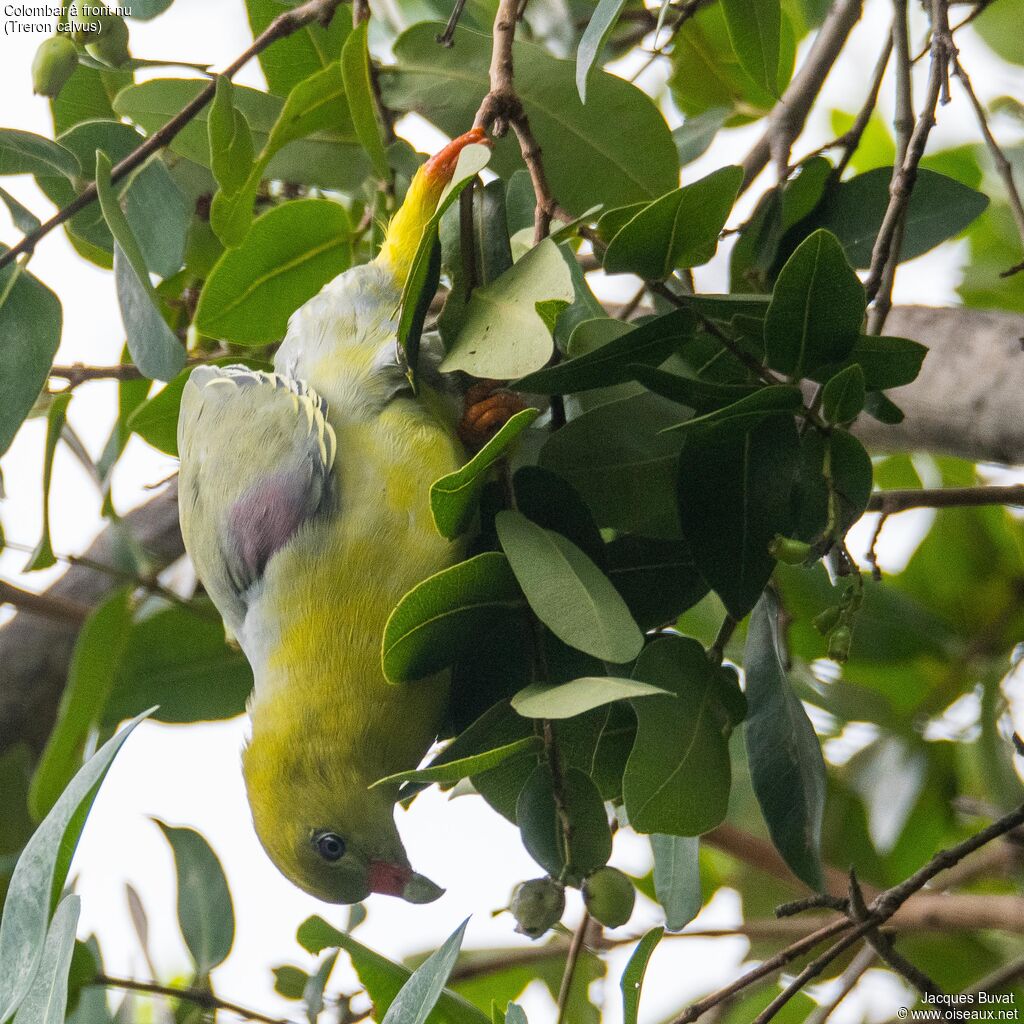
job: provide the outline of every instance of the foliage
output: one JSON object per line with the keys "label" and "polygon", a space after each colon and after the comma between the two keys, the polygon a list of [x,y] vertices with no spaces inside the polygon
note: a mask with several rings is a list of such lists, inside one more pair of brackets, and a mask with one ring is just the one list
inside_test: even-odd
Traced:
{"label": "foliage", "polygon": [[[870,897],[1022,800],[1007,708],[1022,629],[1022,521],[1001,507],[942,508],[901,570],[876,579],[849,549],[848,536],[878,491],[981,485],[979,467],[934,454],[869,455],[857,424],[901,421],[898,390],[917,379],[927,347],[878,330],[885,271],[959,237],[970,254],[959,293],[971,305],[1024,310],[1020,264],[1022,216],[996,183],[1000,165],[980,143],[927,154],[913,173],[895,237],[877,251],[899,193],[898,152],[877,110],[854,136],[855,113],[831,112],[838,139],[800,161],[770,112],[811,62],[807,40],[834,4],[812,0],[730,0],[642,5],[631,0],[530,0],[508,51],[513,96],[498,88],[492,55],[507,2],[467,4],[448,47],[437,42],[448,4],[397,2],[371,12],[321,2],[332,18],[292,25],[259,54],[266,91],[216,80],[168,144],[125,176],[117,165],[208,89],[206,76],[136,78],[158,60],[104,58],[98,40],[62,36],[60,74],[45,77],[55,138],[0,127],[0,176],[27,175],[59,206],[84,201],[61,225],[81,259],[111,272],[127,340],[114,431],[95,463],[74,436],[78,381],[53,369],[63,324],[60,296],[27,268],[32,248],[0,269],[0,454],[32,417],[46,417],[41,496],[45,525],[26,572],[55,565],[48,515],[56,452],[63,444],[86,462],[120,531],[108,484],[130,434],[173,456],[180,399],[192,364],[268,366],[294,312],[344,269],[369,262],[422,157],[395,132],[397,117],[414,112],[450,136],[483,119],[494,149],[470,145],[419,244],[401,300],[389,313],[411,386],[431,394],[438,366],[460,384],[523,397],[457,471],[434,481],[427,498],[438,535],[465,545],[465,559],[413,587],[392,612],[381,638],[381,672],[401,687],[450,672],[453,694],[445,745],[429,764],[378,780],[409,802],[430,785],[475,792],[513,824],[545,877],[527,882],[506,921],[547,942],[530,949],[462,950],[465,924],[420,963],[396,964],[352,937],[366,911],[353,912],[345,929],[312,917],[298,930],[296,963],[273,966],[274,988],[310,1019],[358,1020],[363,1007],[383,1024],[525,1023],[515,999],[538,978],[559,999],[561,1024],[599,1020],[588,986],[607,972],[608,937],[583,931],[570,947],[559,933],[566,887],[579,889],[600,926],[628,924],[636,891],[662,922],[637,940],[620,980],[624,1021],[635,1024],[650,957],[726,886],[741,893],[755,961],[768,955],[755,927],[784,899],[836,889],[836,870],[854,866]],[[0,740],[1,1022],[107,1024],[111,1012],[92,984],[103,971],[99,945],[74,940],[80,899],[66,890],[71,856],[104,773],[141,717],[186,724],[241,714],[253,677],[204,595],[165,591],[149,554],[126,542],[119,587],[84,618],[43,748]],[[175,856],[178,921],[192,965],[174,1015],[221,1008],[215,979],[236,938],[232,897],[217,855],[195,830],[158,823]],[[1012,954],[994,928],[902,940],[899,948],[944,987],[967,988]],[[752,166],[724,160],[703,176],[688,167],[733,126],[765,127],[781,170],[742,217]],[[1007,61],[1023,62],[1010,0],[978,6],[980,37]],[[611,865],[616,828],[650,837],[651,872],[632,880]],[[1018,899],[1019,881],[1006,869],[962,881],[954,894]],[[650,43],[668,78],[667,95],[621,72]],[[716,258],[730,270],[728,294],[700,293],[692,272]],[[595,270],[642,287],[627,308],[605,303]],[[719,1007],[729,1021],[752,1019],[770,1000],[759,990]],[[362,991],[341,997],[331,974],[340,955],[350,958]],[[17,230],[40,233],[40,217],[0,189]],[[245,0],[255,36],[279,13],[271,0]],[[149,0],[110,36],[173,7],[172,0]],[[526,928],[523,892],[552,896]],[[802,1020],[813,1006],[801,995],[781,1013]]]}

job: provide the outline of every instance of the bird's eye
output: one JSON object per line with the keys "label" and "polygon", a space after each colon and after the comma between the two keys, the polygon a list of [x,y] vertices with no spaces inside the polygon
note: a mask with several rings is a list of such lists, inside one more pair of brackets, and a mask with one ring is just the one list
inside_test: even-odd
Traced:
{"label": "bird's eye", "polygon": [[314,836],[314,845],[320,855],[325,861],[333,863],[341,859],[346,851],[345,841],[335,833],[323,832]]}

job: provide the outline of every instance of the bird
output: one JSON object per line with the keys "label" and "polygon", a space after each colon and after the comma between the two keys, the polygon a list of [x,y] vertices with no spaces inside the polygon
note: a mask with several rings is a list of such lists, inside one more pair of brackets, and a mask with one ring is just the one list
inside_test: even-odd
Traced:
{"label": "bird", "polygon": [[461,560],[462,547],[437,533],[429,507],[429,484],[465,463],[466,453],[440,394],[422,385],[414,394],[396,339],[400,300],[420,240],[465,146],[486,141],[476,128],[455,139],[417,169],[401,207],[390,220],[377,258],[341,273],[292,314],[271,373],[240,366],[197,365],[183,388],[178,424],[179,514],[184,542],[200,581],[251,665],[255,684],[248,705],[251,732],[242,754],[242,768],[255,831],[272,862],[296,886],[327,903],[356,903],[377,892],[424,904],[441,896],[442,888],[412,869],[394,820],[397,787],[372,783],[418,764],[436,739],[447,701],[448,679],[442,674],[401,688],[386,681],[381,668],[381,638],[389,612],[415,584]]}

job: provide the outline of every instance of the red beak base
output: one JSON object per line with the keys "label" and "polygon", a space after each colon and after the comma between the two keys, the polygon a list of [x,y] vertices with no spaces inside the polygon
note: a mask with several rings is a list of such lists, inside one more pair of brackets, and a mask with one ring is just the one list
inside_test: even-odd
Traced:
{"label": "red beak base", "polygon": [[368,881],[371,892],[401,897],[413,874],[412,869],[399,865],[374,860],[370,865],[368,876]]}

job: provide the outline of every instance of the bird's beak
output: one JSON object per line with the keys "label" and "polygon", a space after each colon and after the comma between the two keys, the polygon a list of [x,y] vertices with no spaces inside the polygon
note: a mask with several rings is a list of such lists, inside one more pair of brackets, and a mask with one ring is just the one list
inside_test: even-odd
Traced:
{"label": "bird's beak", "polygon": [[368,881],[371,892],[400,897],[410,903],[421,904],[433,902],[446,891],[424,876],[413,871],[408,866],[380,861],[372,861],[369,868]]}

